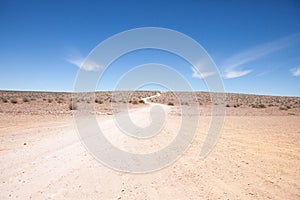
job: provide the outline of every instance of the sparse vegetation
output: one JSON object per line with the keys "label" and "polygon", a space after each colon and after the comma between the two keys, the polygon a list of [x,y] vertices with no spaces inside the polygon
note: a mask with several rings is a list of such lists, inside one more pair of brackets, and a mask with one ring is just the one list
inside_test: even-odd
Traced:
{"label": "sparse vegetation", "polygon": [[168,104],[166,105],[173,106],[174,106],[174,103],[172,102],[168,102]]}
{"label": "sparse vegetation", "polygon": [[140,101],[139,99],[139,103],[145,104],[145,101],[141,99]]}
{"label": "sparse vegetation", "polygon": [[181,105],[189,105],[188,102],[181,102]]}
{"label": "sparse vegetation", "polygon": [[279,108],[279,110],[289,110],[291,107],[287,105],[281,105]]}
{"label": "sparse vegetation", "polygon": [[29,102],[29,99],[25,97],[23,97],[22,101],[25,102]]}
{"label": "sparse vegetation", "polygon": [[57,103],[63,103],[64,102],[64,98],[57,98],[55,99]]}
{"label": "sparse vegetation", "polygon": [[77,110],[77,104],[74,102],[70,102],[69,105],[69,109],[72,110]]}
{"label": "sparse vegetation", "polygon": [[10,102],[14,104],[18,103],[17,99],[15,98],[11,99]]}
{"label": "sparse vegetation", "polygon": [[2,102],[5,103],[9,102],[8,101],[6,98],[2,98]]}
{"label": "sparse vegetation", "polygon": [[252,104],[252,108],[265,108],[267,107],[263,104]]}
{"label": "sparse vegetation", "polygon": [[[23,108],[31,113],[51,113],[55,114],[58,113],[62,114],[68,110],[72,110],[83,103],[89,103],[104,104],[101,106],[96,106],[95,109],[101,113],[110,113],[112,108],[109,106],[105,106],[109,101],[114,102],[117,104],[124,104],[128,103],[135,105],[142,105],[145,103],[142,99],[149,96],[155,95],[158,92],[146,91],[138,91],[132,92],[132,91],[102,92],[97,92],[93,100],[91,96],[83,94],[75,98],[71,93],[60,93],[18,92],[2,91],[0,98],[0,112],[14,112],[12,113],[22,112],[22,108],[27,104],[24,102],[34,102],[30,99],[36,99],[37,103],[33,106],[27,106]],[[236,94],[226,94],[226,98],[224,102],[217,102],[220,103],[225,103],[224,106],[228,108],[241,108],[239,109],[228,109],[228,115],[249,112],[247,113],[264,114],[276,114],[276,112],[283,114],[287,114],[290,112],[282,112],[285,110],[291,110],[292,113],[298,113],[300,106],[300,97],[286,97]],[[205,92],[193,93],[196,97],[197,102],[192,100],[188,95],[191,94],[184,92],[163,92],[161,95],[148,100],[155,103],[159,103],[171,106],[181,105],[186,106],[195,106],[194,102],[202,106],[201,107],[211,106],[216,102],[213,102],[210,93]],[[247,109],[256,109],[259,111],[248,112]],[[260,111],[258,109],[263,109],[268,108],[268,112]],[[69,105],[71,101],[77,104],[73,106]],[[16,103],[20,109],[12,106]],[[9,103],[9,105],[5,105],[4,103]]]}
{"label": "sparse vegetation", "polygon": [[95,99],[95,103],[102,104],[103,104],[103,101],[98,99]]}
{"label": "sparse vegetation", "polygon": [[135,105],[139,103],[138,100],[134,100],[133,99],[132,104],[136,104]]}

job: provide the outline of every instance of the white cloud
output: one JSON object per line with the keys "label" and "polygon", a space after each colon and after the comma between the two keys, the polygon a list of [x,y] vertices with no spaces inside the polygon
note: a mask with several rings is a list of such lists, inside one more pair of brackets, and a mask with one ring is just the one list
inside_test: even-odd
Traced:
{"label": "white cloud", "polygon": [[214,75],[214,72],[201,72],[193,67],[192,66],[192,70],[193,72],[192,77],[197,78],[203,79],[210,76]]}
{"label": "white cloud", "polygon": [[224,78],[230,79],[232,78],[236,78],[247,75],[248,74],[252,72],[252,70],[245,70],[239,71],[235,71],[231,70],[233,71],[229,71],[224,74]]}
{"label": "white cloud", "polygon": [[271,42],[256,46],[256,47],[248,49],[230,57],[224,61],[222,67],[224,71],[224,75],[222,75],[226,78],[235,78],[239,77],[244,76],[252,72],[254,70],[248,69],[247,70],[243,69],[243,65],[259,59],[268,55],[274,52],[278,51],[298,42],[300,38],[300,34],[294,34]]}
{"label": "white cloud", "polygon": [[300,67],[296,68],[290,69],[290,71],[292,74],[292,75],[297,77],[300,76]]}
{"label": "white cloud", "polygon": [[70,48],[69,51],[69,56],[66,58],[65,59],[66,61],[74,65],[83,70],[88,71],[96,71],[100,69],[101,67],[100,65],[90,59],[86,60],[86,58],[77,50],[73,48]]}
{"label": "white cloud", "polygon": [[100,65],[95,62],[94,62],[90,60],[86,60],[86,61],[82,58],[72,59],[68,59],[66,58],[65,60],[74,65],[86,71],[96,71],[100,69],[101,67]]}

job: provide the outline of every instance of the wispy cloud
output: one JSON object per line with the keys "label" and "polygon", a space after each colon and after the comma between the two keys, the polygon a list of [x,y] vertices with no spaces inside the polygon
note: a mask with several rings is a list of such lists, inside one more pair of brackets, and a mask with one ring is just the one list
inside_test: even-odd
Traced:
{"label": "wispy cloud", "polygon": [[83,70],[88,71],[98,71],[101,67],[100,65],[95,62],[94,62],[90,60],[86,60],[86,62],[84,58],[80,59],[82,58],[79,58],[73,59],[65,58],[65,60],[72,64],[73,64]]}
{"label": "wispy cloud", "polygon": [[244,76],[252,72],[254,70],[241,70],[239,71],[233,70],[229,71],[228,71],[224,74],[224,78],[231,79],[231,78],[235,78],[239,77]]}
{"label": "wispy cloud", "polygon": [[214,72],[201,72],[193,67],[192,66],[192,70],[193,72],[192,77],[197,78],[203,79],[210,76],[214,75]]}
{"label": "wispy cloud", "polygon": [[248,49],[230,57],[223,62],[222,68],[224,72],[223,74],[224,78],[235,78],[247,75],[253,71],[253,69],[244,69],[244,65],[253,61],[257,60],[270,54],[288,47],[294,44],[300,40],[300,33],[281,38],[277,40],[267,43],[262,44],[252,48]]}
{"label": "wispy cloud", "polygon": [[290,71],[292,74],[292,75],[297,77],[300,76],[300,67],[296,68],[290,69]]}
{"label": "wispy cloud", "polygon": [[90,59],[86,60],[86,58],[78,51],[73,49],[71,52],[72,52],[69,56],[65,58],[66,61],[74,65],[83,70],[88,71],[98,71],[101,67],[100,65]]}

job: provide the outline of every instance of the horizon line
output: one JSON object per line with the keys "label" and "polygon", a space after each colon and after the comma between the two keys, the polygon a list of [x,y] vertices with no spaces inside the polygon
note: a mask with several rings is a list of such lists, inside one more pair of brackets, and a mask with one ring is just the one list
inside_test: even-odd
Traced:
{"label": "horizon line", "polygon": [[[203,93],[220,93],[218,92],[202,91],[198,90],[190,91],[168,91],[154,90],[148,89],[150,90],[97,90],[93,92],[120,92],[125,91],[123,92],[133,91],[154,92],[152,91],[164,93],[165,92],[184,92]],[[76,93],[73,91],[64,91],[46,90],[27,90],[9,89],[0,89],[0,93],[3,92],[23,92],[44,93]],[[291,97],[300,98],[300,96],[290,95],[286,95],[266,94],[248,93],[229,92],[226,91],[223,93],[227,94],[246,95],[266,96],[281,97]]]}

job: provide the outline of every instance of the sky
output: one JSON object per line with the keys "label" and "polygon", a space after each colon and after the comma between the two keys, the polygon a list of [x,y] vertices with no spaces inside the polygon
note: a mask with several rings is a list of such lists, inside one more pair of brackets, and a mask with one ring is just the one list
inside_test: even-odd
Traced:
{"label": "sky", "polygon": [[[74,84],[83,61],[98,44],[118,33],[135,28],[150,27],[160,27],[174,30],[182,33],[192,38],[202,46],[214,61],[220,73],[226,92],[291,96],[300,96],[300,1],[295,0],[243,1],[208,1],[187,0],[183,1],[169,0],[160,1],[136,0],[129,0],[71,1],[59,0],[30,1],[0,0],[0,90],[66,91],[70,92],[74,90]],[[119,79],[130,70],[139,65],[147,63],[160,63],[171,67],[183,76],[195,91],[208,91],[203,77],[210,74],[200,74],[188,63],[183,59],[171,53],[157,50],[145,49],[126,54],[111,64],[102,76],[97,89],[102,90],[114,90]],[[141,89],[162,89],[153,84]]]}

